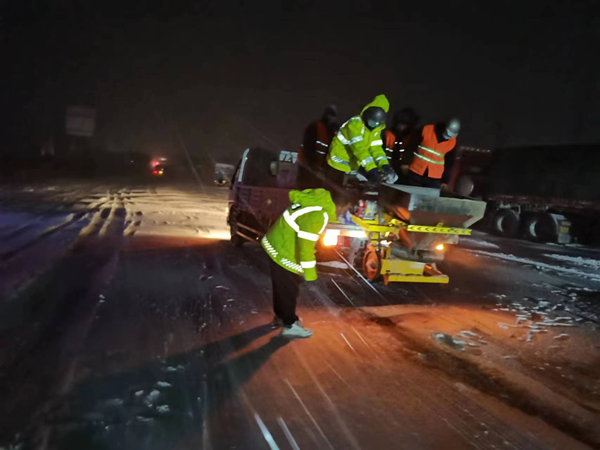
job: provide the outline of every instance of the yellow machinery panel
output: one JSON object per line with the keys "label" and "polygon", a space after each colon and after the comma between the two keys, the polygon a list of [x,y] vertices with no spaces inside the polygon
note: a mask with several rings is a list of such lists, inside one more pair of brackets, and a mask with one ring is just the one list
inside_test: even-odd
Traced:
{"label": "yellow machinery panel", "polygon": [[395,259],[383,259],[381,262],[381,274],[383,275],[385,284],[396,282],[409,282],[430,283],[447,284],[449,281],[449,277],[443,274],[437,275],[425,275],[427,263]]}
{"label": "yellow machinery panel", "polygon": [[425,276],[409,275],[392,274],[388,275],[384,275],[384,282],[386,285],[393,282],[409,282],[428,283],[432,283],[445,284],[449,283],[449,276],[445,275]]}
{"label": "yellow machinery panel", "polygon": [[460,235],[465,236],[471,235],[471,230],[467,228],[445,227],[440,222],[436,226],[412,225],[385,214],[384,219],[384,224],[380,224],[378,220],[365,220],[353,215],[352,220],[364,230],[372,247],[378,249],[380,257],[380,273],[383,277],[386,284],[394,282],[405,282],[436,283],[445,284],[449,282],[449,277],[439,272],[434,266],[421,262],[390,258],[389,242],[385,242],[391,237],[402,238],[401,229],[406,235],[406,232],[437,234],[456,236]]}
{"label": "yellow machinery panel", "polygon": [[412,232],[431,233],[442,234],[459,235],[470,236],[472,229],[457,228],[453,228],[438,226],[407,225],[406,230]]}
{"label": "yellow machinery panel", "polygon": [[472,230],[467,228],[443,227],[443,223],[436,226],[412,225],[403,222],[397,219],[391,219],[390,216],[386,216],[386,225],[379,225],[376,220],[363,220],[353,215],[352,219],[356,224],[360,226],[368,233],[372,232],[385,233],[397,233],[398,228],[403,228],[410,232],[442,234],[471,236]]}
{"label": "yellow machinery panel", "polygon": [[382,259],[381,275],[389,274],[393,274],[416,275],[422,276],[424,272],[425,267],[425,263],[398,259]]}

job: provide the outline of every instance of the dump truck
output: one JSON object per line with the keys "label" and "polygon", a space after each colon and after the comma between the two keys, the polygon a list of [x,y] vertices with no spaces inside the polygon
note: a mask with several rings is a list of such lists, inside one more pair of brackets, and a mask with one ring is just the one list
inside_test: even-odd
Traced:
{"label": "dump truck", "polygon": [[[383,184],[364,192],[358,208],[337,223],[329,223],[321,239],[317,244],[317,261],[327,261],[340,258],[371,282],[381,280],[386,284],[396,282],[448,283],[448,276],[439,271],[437,264],[443,261],[446,245],[457,244],[459,236],[470,235],[470,226],[482,218],[485,212],[485,202],[467,199],[435,189],[396,185]],[[289,205],[289,192],[294,186],[294,177],[297,172],[294,158],[289,156],[289,152],[279,154],[262,149],[246,149],[234,175],[229,202],[228,223],[230,227],[232,244],[238,246],[247,241],[258,241]]]}

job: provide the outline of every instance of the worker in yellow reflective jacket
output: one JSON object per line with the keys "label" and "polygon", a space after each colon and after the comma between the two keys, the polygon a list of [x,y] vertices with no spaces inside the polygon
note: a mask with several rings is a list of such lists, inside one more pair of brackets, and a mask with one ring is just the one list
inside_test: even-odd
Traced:
{"label": "worker in yellow reflective jacket", "polygon": [[377,95],[373,101],[365,106],[360,115],[354,116],[341,126],[331,143],[327,161],[328,165],[343,175],[362,168],[366,172],[370,181],[375,182],[382,180],[389,183],[394,183],[398,177],[390,165],[383,149],[383,143],[381,134],[386,125],[386,115],[389,110],[389,103],[385,95]]}
{"label": "worker in yellow reflective jacket", "polygon": [[270,267],[273,291],[273,304],[275,316],[274,324],[283,326],[281,335],[290,338],[307,338],[313,335],[312,331],[304,328],[296,313],[296,305],[300,286],[303,280],[312,281],[317,280],[315,246],[329,222],[337,222],[337,217],[344,215],[351,205],[351,201],[343,191],[333,190],[335,204],[329,191],[322,189],[308,189],[303,191],[291,190],[289,197],[292,204],[283,214],[263,238],[261,242],[263,248],[270,257]]}

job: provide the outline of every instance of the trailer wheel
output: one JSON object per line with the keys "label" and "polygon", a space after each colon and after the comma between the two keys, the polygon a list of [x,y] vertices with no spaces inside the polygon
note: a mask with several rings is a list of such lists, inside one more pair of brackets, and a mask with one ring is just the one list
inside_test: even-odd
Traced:
{"label": "trailer wheel", "polygon": [[540,224],[540,214],[531,214],[525,221],[523,225],[523,229],[526,239],[536,242],[542,241],[541,235]]}
{"label": "trailer wheel", "polygon": [[373,250],[368,250],[365,254],[363,260],[363,273],[369,281],[377,281],[381,274],[381,261],[380,256],[377,251]]}
{"label": "trailer wheel", "polygon": [[533,214],[524,222],[524,233],[526,238],[536,242],[557,242],[559,231],[559,227],[557,222],[551,214],[546,213],[544,214]]}
{"label": "trailer wheel", "polygon": [[494,233],[506,237],[516,237],[519,231],[520,218],[517,212],[511,209],[499,209],[492,219],[491,228]]}

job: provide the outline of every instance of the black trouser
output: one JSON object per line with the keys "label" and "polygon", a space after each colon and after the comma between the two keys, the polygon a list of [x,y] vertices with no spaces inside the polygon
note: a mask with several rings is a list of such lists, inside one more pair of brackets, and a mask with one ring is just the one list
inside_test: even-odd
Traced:
{"label": "black trouser", "polygon": [[408,180],[409,185],[422,187],[440,189],[442,180],[438,179],[431,178],[427,176],[427,170],[423,175],[419,175],[409,169]]}
{"label": "black trouser", "polygon": [[269,263],[272,281],[273,295],[273,307],[275,315],[283,321],[287,325],[291,325],[298,320],[296,313],[296,307],[300,286],[303,281],[303,277],[287,270],[280,266],[269,257]]}
{"label": "black trouser", "polygon": [[343,188],[345,179],[345,173],[334,168],[328,165],[325,170],[326,182],[324,188],[328,190],[339,188]]}
{"label": "black trouser", "polygon": [[305,164],[300,164],[298,169],[297,182],[297,187],[299,190],[312,189],[322,188],[324,184],[323,178],[320,173],[314,165],[312,167]]}

